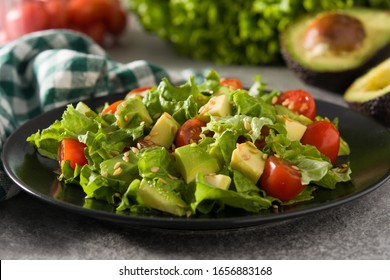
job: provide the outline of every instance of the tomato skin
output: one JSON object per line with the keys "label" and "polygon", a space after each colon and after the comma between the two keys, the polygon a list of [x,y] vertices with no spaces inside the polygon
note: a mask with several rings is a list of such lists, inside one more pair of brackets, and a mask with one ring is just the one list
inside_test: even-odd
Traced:
{"label": "tomato skin", "polygon": [[288,201],[292,199],[300,193],[304,188],[301,182],[301,176],[300,171],[296,169],[288,162],[280,158],[274,156],[270,156],[266,161],[264,171],[259,180],[260,186],[267,194],[283,201],[283,202]]}
{"label": "tomato skin", "polygon": [[106,30],[107,29],[103,22],[96,22],[98,23],[91,24],[84,27],[83,32],[89,36],[97,43],[101,45],[103,45],[105,40]]}
{"label": "tomato skin", "polygon": [[289,90],[284,92],[280,95],[278,97],[276,104],[280,104],[297,113],[305,116],[314,121],[316,114],[316,105],[314,99],[311,94],[301,89],[295,89],[293,90]]}
{"label": "tomato skin", "polygon": [[125,101],[123,100],[119,100],[115,102],[114,102],[104,109],[103,110],[101,114],[114,114],[117,110],[118,106],[123,102]]}
{"label": "tomato skin", "polygon": [[110,11],[111,7],[110,0],[70,0],[68,6],[69,20],[74,23],[81,25],[85,25],[95,23],[104,19],[109,15],[108,11]]}
{"label": "tomato skin", "polygon": [[46,29],[50,27],[50,19],[43,2],[30,1],[21,3],[20,5],[9,11],[6,15],[5,31],[10,39],[14,39],[24,34],[42,30]]}
{"label": "tomato skin", "polygon": [[243,89],[243,86],[240,80],[234,78],[230,78],[226,79],[222,78],[220,81],[221,86],[222,85],[225,85],[230,86],[236,89]]}
{"label": "tomato skin", "polygon": [[179,129],[176,134],[175,141],[175,145],[176,147],[180,147],[197,141],[200,140],[200,135],[202,130],[201,128],[205,126],[206,126],[206,122],[203,121],[196,118],[192,118],[192,119],[187,120]]}
{"label": "tomato skin", "polygon": [[46,10],[50,18],[50,28],[66,28],[68,24],[68,15],[66,7],[66,3],[62,0],[50,0],[45,2],[44,1]]}
{"label": "tomato skin", "polygon": [[331,163],[334,164],[337,158],[340,145],[340,136],[339,131],[335,128],[333,124],[328,121],[315,121],[307,126],[307,128],[303,136],[300,141],[303,144],[307,144],[315,146],[320,152],[330,159]]}
{"label": "tomato skin", "polygon": [[76,166],[76,164],[82,166],[88,163],[84,153],[84,149],[87,148],[85,144],[80,142],[77,140],[69,138],[65,138],[60,142],[58,154],[60,166],[61,166],[63,161],[69,160],[70,162],[70,166],[74,169]]}
{"label": "tomato skin", "polygon": [[145,87],[141,87],[133,89],[129,92],[127,93],[126,97],[128,97],[132,95],[138,95],[142,97],[153,87],[151,86],[147,86]]}

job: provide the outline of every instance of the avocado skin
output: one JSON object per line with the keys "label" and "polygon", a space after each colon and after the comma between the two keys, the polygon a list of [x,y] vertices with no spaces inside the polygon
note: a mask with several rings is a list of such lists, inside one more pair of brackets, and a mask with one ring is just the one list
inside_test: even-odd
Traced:
{"label": "avocado skin", "polygon": [[365,102],[346,102],[350,108],[376,120],[388,128],[390,128],[390,91],[384,95],[370,100]]}
{"label": "avocado skin", "polygon": [[367,71],[381,62],[390,56],[390,42],[380,49],[371,57],[358,67],[353,69],[342,71],[325,72],[320,72],[304,67],[292,58],[285,47],[281,43],[281,52],[286,64],[301,80],[307,84],[333,92],[342,94],[352,83],[357,77],[364,75]]}

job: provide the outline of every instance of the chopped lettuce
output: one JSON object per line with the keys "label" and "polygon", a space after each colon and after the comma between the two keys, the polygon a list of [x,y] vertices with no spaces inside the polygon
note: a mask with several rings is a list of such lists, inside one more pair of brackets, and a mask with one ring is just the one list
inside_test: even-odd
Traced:
{"label": "chopped lettuce", "polygon": [[[65,184],[79,185],[85,193],[86,207],[94,200],[104,201],[113,206],[117,213],[161,211],[180,216],[188,216],[202,214],[212,215],[228,207],[258,213],[275,205],[285,205],[313,199],[316,189],[335,189],[340,182],[349,182],[351,172],[348,162],[333,167],[328,158],[321,154],[316,147],[302,144],[287,137],[287,130],[280,120],[281,116],[286,116],[305,125],[312,122],[305,117],[297,114],[282,106],[272,104],[272,99],[280,93],[276,91],[269,92],[263,91],[264,85],[259,76],[250,91],[220,85],[220,79],[216,71],[210,71],[202,84],[196,84],[194,78],[179,86],[171,84],[167,79],[163,79],[159,85],[149,90],[144,97],[127,97],[119,106],[115,113],[103,114],[94,111],[81,101],[76,107],[68,104],[60,120],[55,121],[52,125],[29,136],[27,140],[41,155],[58,161],[58,147],[64,138],[75,139],[87,145],[84,154],[89,164],[72,168],[69,160],[62,161],[59,179]],[[181,124],[190,119],[199,116],[199,109],[213,97],[222,94],[226,95],[232,107],[232,115],[222,117],[210,115],[202,130],[196,151],[214,161],[213,170],[208,172],[230,176],[231,182],[227,189],[218,188],[204,178],[208,170],[194,170],[194,180],[186,181],[184,172],[179,163],[179,148],[175,156],[175,146],[167,147],[158,146],[147,141],[153,126],[161,114],[167,112]],[[292,164],[301,173],[301,182],[306,188],[292,200],[282,202],[277,198],[269,196],[261,187],[260,183],[252,181],[239,171],[231,167],[232,154],[238,143],[249,141],[266,156],[277,155]],[[347,143],[342,139],[339,155],[347,156],[350,151]],[[332,122],[337,126],[338,118]]]}

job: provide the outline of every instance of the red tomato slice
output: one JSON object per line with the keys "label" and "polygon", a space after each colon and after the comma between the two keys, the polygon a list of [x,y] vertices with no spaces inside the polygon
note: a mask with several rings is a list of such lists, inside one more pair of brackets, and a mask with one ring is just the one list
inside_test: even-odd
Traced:
{"label": "red tomato slice", "polygon": [[84,149],[86,148],[86,145],[74,139],[68,138],[62,140],[59,146],[59,162],[62,166],[62,162],[68,160],[70,161],[70,166],[74,169],[76,166],[76,164],[82,166],[88,163],[84,153]]}
{"label": "red tomato slice", "polygon": [[206,122],[200,120],[195,118],[186,121],[179,129],[176,135],[175,140],[175,145],[176,147],[180,147],[194,142],[198,142],[200,139],[200,135],[202,130],[201,128],[205,126],[206,126]]}
{"label": "red tomato slice", "polygon": [[301,192],[304,188],[301,182],[301,175],[300,171],[288,162],[280,158],[274,156],[270,156],[267,160],[265,164],[265,168],[260,178],[260,187],[269,195],[279,199],[283,201],[288,201],[292,199]]}
{"label": "red tomato slice", "polygon": [[303,115],[313,120],[316,115],[316,105],[314,99],[311,94],[305,91],[300,89],[290,90],[286,91],[279,96],[276,103],[282,105],[295,112]]}
{"label": "red tomato slice", "polygon": [[339,150],[340,144],[340,138],[339,131],[328,121],[316,121],[307,126],[307,128],[303,136],[300,141],[303,144],[309,144],[314,146],[323,154],[329,158],[332,164],[334,164],[337,158]]}
{"label": "red tomato slice", "polygon": [[221,86],[222,85],[225,85],[230,86],[236,89],[243,89],[243,86],[240,80],[234,78],[230,78],[226,79],[222,78],[220,81]]}
{"label": "red tomato slice", "polygon": [[107,107],[104,110],[103,108],[102,114],[114,114],[116,111],[118,107],[124,100],[119,100],[111,104]]}

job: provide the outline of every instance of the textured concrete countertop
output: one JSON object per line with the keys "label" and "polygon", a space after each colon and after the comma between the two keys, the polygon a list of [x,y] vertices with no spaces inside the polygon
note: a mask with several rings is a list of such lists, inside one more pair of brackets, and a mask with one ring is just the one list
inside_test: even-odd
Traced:
{"label": "textured concrete countertop", "polygon": [[[390,259],[390,180],[378,189],[353,201],[331,209],[284,221],[242,229],[206,232],[163,230],[127,227],[104,222],[66,211],[41,201],[24,192],[9,200],[0,204],[0,259]],[[188,58],[178,57],[167,43],[162,42],[153,36],[144,33],[138,28],[132,28],[124,39],[122,45],[108,49],[113,59],[123,62],[128,62],[138,59],[144,59],[164,67],[172,71],[179,71],[189,68],[201,69],[214,68],[223,76],[233,76],[241,79],[246,86],[250,85],[254,76],[260,73],[269,87],[280,90],[299,87],[308,89],[318,98],[345,106],[340,96],[305,86],[288,70],[283,67],[218,66],[207,62],[197,62]]]}

